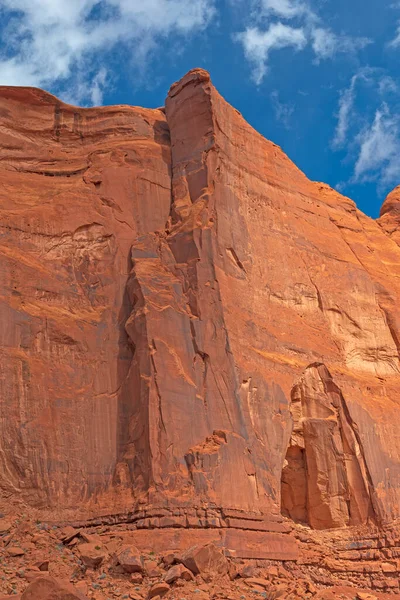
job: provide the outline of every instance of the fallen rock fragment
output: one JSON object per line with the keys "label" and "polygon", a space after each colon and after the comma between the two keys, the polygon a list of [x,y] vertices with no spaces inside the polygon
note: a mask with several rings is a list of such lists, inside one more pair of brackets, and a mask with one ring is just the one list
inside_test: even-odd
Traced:
{"label": "fallen rock fragment", "polygon": [[117,557],[118,562],[121,566],[124,572],[129,573],[135,573],[137,572],[142,573],[144,570],[144,566],[138,549],[133,546],[123,546],[121,550],[118,552]]}
{"label": "fallen rock fragment", "polygon": [[91,543],[85,543],[78,546],[79,555],[84,565],[90,568],[96,569],[102,564],[107,555],[105,549],[101,546],[97,544]]}
{"label": "fallen rock fragment", "polygon": [[29,583],[33,581],[39,577],[45,577],[49,576],[49,573],[40,571],[38,568],[30,567],[31,568],[27,568],[24,572],[24,576],[25,580],[29,582]]}
{"label": "fallen rock fragment", "polygon": [[244,579],[247,578],[255,577],[257,574],[257,570],[254,564],[248,564],[239,569],[238,570],[238,576]]}
{"label": "fallen rock fragment", "polygon": [[213,543],[208,543],[210,544],[193,546],[184,553],[181,558],[182,562],[186,568],[196,575],[199,574],[204,575],[223,574],[227,574],[229,566],[228,562],[221,549],[217,548]]}
{"label": "fallen rock fragment", "polygon": [[255,587],[259,588],[266,589],[271,585],[269,581],[261,578],[251,577],[253,578],[247,578],[244,580],[247,585],[251,587]]}
{"label": "fallen rock fragment", "polygon": [[36,579],[28,586],[21,596],[21,600],[87,600],[87,597],[82,594],[71,585],[65,582],[63,582],[51,577],[41,577]]}
{"label": "fallen rock fragment", "polygon": [[75,538],[79,536],[82,530],[80,529],[75,529],[75,528],[71,526],[67,526],[61,530],[60,533],[60,538],[59,538],[64,544],[68,544]]}
{"label": "fallen rock fragment", "polygon": [[162,572],[160,568],[159,567],[157,562],[153,560],[149,560],[144,562],[144,569],[148,577],[152,578],[160,576]]}
{"label": "fallen rock fragment", "polygon": [[11,546],[7,548],[7,554],[12,557],[17,557],[22,556],[26,553],[25,552],[22,548],[18,547]]}
{"label": "fallen rock fragment", "polygon": [[38,568],[41,571],[48,571],[49,564],[49,560],[45,559],[47,560],[39,560],[34,563],[34,566]]}
{"label": "fallen rock fragment", "polygon": [[180,560],[180,556],[174,551],[171,551],[164,553],[162,557],[162,561],[163,563],[166,567],[171,566],[175,563],[179,562]]}
{"label": "fallen rock fragment", "polygon": [[170,584],[174,583],[177,579],[182,579],[186,581],[190,581],[194,579],[193,573],[182,564],[178,564],[171,567],[165,575],[164,580],[166,583]]}
{"label": "fallen rock fragment", "polygon": [[167,583],[163,582],[160,582],[155,584],[150,588],[148,597],[149,599],[159,597],[161,598],[167,594],[170,589],[170,587]]}
{"label": "fallen rock fragment", "polygon": [[83,541],[87,543],[101,544],[104,542],[103,541],[100,535],[93,534],[89,534],[86,532],[80,529],[79,533],[80,539],[81,537]]}
{"label": "fallen rock fragment", "polygon": [[75,586],[76,590],[80,592],[81,594],[86,595],[87,595],[88,591],[88,586],[87,582],[83,581],[80,581],[75,584]]}

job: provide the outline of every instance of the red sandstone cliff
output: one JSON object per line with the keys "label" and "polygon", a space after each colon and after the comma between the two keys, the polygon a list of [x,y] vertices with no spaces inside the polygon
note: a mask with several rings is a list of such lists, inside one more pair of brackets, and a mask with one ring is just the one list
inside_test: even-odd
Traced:
{"label": "red sandstone cliff", "polygon": [[354,203],[323,184],[309,181],[276,145],[262,138],[214,89],[206,72],[194,69],[170,89],[164,111],[124,106],[83,109],[64,104],[45,92],[30,88],[0,88],[1,264],[0,483],[1,508],[6,512],[11,503],[32,507],[55,519],[90,518],[121,514],[142,520],[143,527],[171,526],[251,529],[271,532],[271,540],[279,546],[284,530],[280,514],[320,530],[367,524],[382,526],[399,518],[400,484],[400,438],[397,433],[400,398],[399,333],[400,267],[398,190],[388,197],[376,222],[359,212]]}

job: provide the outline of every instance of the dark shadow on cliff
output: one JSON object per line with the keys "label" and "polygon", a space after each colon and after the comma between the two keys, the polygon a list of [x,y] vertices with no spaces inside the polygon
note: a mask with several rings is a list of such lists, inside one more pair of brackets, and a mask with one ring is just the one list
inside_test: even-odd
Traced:
{"label": "dark shadow on cliff", "polygon": [[119,331],[117,365],[117,383],[118,395],[117,418],[116,447],[116,465],[114,475],[114,485],[129,484],[132,477],[132,466],[128,461],[130,441],[130,425],[132,414],[132,407],[134,402],[133,391],[130,385],[132,366],[135,354],[135,347],[126,330],[126,324],[132,312],[132,304],[130,300],[128,288],[132,266],[132,261],[129,254],[127,261],[127,270],[128,274],[123,295],[121,307],[118,316],[118,325]]}

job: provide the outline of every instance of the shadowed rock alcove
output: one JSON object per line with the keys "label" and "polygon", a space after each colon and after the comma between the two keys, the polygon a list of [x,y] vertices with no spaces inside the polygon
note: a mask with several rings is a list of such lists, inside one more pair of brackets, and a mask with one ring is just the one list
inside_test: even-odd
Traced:
{"label": "shadowed rock alcove", "polygon": [[306,523],[316,529],[328,529],[363,524],[376,518],[371,498],[371,484],[362,446],[356,427],[350,416],[344,399],[339,388],[335,384],[327,368],[322,364],[311,364],[293,387],[291,395],[291,411],[293,422],[293,428],[282,473],[282,513],[295,521]]}

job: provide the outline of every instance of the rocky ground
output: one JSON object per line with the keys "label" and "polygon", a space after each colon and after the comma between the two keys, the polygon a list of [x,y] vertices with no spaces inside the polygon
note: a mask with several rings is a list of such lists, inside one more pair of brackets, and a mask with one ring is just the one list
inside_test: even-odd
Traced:
{"label": "rocky ground", "polygon": [[158,599],[173,600],[242,600],[255,598],[298,600],[302,598],[356,600],[373,600],[388,598],[400,598],[400,595],[367,591],[344,585],[324,585],[294,562],[268,561],[249,561],[226,557],[214,544],[195,545],[178,554],[174,549],[159,555],[157,548],[147,553],[139,552],[130,541],[133,531],[102,526],[95,528],[75,528],[71,526],[60,527],[46,524],[22,516],[16,519],[0,518],[0,600],[7,598],[20,598],[24,600],[111,600],[115,598],[137,600]]}

